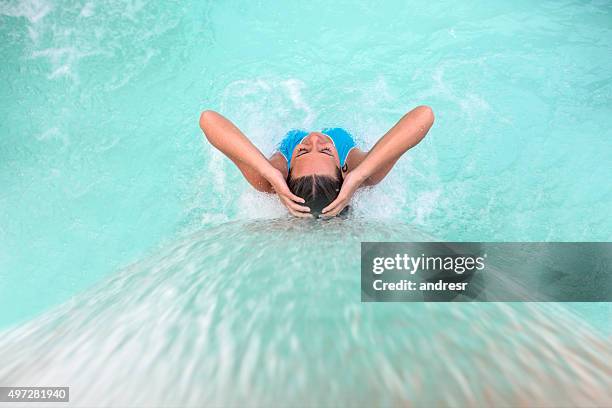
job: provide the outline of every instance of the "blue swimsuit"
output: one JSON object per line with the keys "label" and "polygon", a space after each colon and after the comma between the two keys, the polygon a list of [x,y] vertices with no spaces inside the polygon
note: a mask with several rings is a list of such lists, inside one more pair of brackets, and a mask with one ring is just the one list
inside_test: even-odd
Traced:
{"label": "blue swimsuit", "polygon": [[[351,134],[343,128],[325,128],[320,132],[330,137],[338,153],[341,168],[343,168],[349,151],[357,146]],[[278,148],[279,152],[284,156],[287,161],[287,166],[290,170],[291,158],[294,150],[294,148],[310,133],[300,129],[292,129],[285,135]]]}

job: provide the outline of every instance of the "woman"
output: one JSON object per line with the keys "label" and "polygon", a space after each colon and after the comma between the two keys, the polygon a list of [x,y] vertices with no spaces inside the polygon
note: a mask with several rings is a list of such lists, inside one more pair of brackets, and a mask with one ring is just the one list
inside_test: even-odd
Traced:
{"label": "woman", "polygon": [[342,128],[327,128],[320,132],[290,131],[281,142],[278,150],[268,160],[238,128],[220,114],[209,110],[202,112],[200,119],[200,126],[210,143],[233,161],[250,184],[259,191],[277,194],[290,213],[298,217],[311,217],[320,213],[325,217],[332,217],[341,213],[347,206],[352,196],[359,187],[376,185],[387,175],[397,161],[405,152],[419,143],[428,132],[434,121],[432,109],[426,106],[419,106],[406,114],[378,141],[370,151],[363,151],[357,148],[351,135]]}

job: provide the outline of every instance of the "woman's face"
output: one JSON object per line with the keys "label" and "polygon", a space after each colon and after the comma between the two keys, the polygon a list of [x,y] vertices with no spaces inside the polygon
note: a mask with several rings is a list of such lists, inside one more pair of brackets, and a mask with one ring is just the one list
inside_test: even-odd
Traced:
{"label": "woman's face", "polygon": [[319,132],[312,132],[301,141],[295,148],[292,154],[291,163],[291,172],[293,177],[297,178],[313,174],[330,176],[335,178],[337,173],[336,169],[340,167],[339,157],[334,144],[329,136]]}

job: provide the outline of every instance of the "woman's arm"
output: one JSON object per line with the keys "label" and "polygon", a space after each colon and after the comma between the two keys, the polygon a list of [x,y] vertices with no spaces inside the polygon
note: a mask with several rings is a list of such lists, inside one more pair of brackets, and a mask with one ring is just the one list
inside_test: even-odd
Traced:
{"label": "woman's arm", "polygon": [[347,204],[358,187],[374,185],[381,181],[393,167],[397,161],[405,152],[419,143],[427,133],[433,124],[434,118],[432,109],[427,106],[418,106],[403,116],[374,146],[368,153],[356,151],[354,156],[349,158],[348,168],[352,168],[345,177],[340,193],[334,201],[322,211],[327,216],[333,216],[339,213]]}
{"label": "woman's arm", "polygon": [[199,124],[209,142],[235,163],[249,183],[259,191],[271,193],[273,192],[271,185],[263,175],[272,171],[271,164],[243,133],[230,121],[217,112],[208,110],[201,113]]}
{"label": "woman's arm", "polygon": [[419,143],[429,131],[434,121],[434,117],[432,109],[427,106],[418,106],[403,116],[373,147],[369,152],[357,151],[353,161],[349,163],[349,167],[360,173],[361,178],[366,177],[362,185],[369,186],[379,183],[389,172],[393,167],[399,158],[407,151]]}
{"label": "woman's arm", "polygon": [[218,113],[209,110],[202,112],[200,118],[200,126],[209,142],[235,163],[249,183],[259,191],[278,194],[281,201],[294,216],[308,216],[309,208],[305,206],[301,206],[296,203],[304,203],[303,199],[291,193],[286,184],[286,164],[281,161],[280,155],[274,155],[269,161],[233,123]]}

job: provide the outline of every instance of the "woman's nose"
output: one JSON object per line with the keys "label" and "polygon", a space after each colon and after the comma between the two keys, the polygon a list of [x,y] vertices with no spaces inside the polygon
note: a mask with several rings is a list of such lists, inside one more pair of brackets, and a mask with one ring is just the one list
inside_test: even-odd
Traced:
{"label": "woman's nose", "polygon": [[311,133],[308,137],[307,140],[312,144],[319,144],[323,142],[324,142],[324,138],[319,134],[315,133]]}

